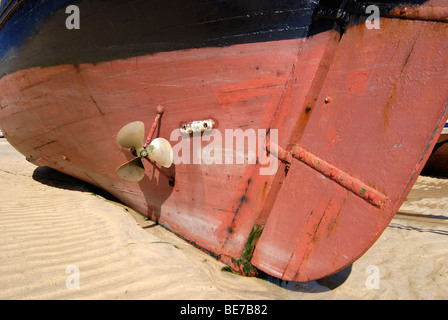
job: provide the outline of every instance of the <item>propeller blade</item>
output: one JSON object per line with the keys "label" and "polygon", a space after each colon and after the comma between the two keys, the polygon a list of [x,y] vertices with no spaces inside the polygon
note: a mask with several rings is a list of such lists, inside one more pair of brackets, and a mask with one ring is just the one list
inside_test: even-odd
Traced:
{"label": "propeller blade", "polygon": [[163,138],[155,138],[150,144],[147,149],[148,153],[148,158],[149,158],[164,167],[168,168],[172,165],[173,161],[173,150],[171,146],[170,142]]}
{"label": "propeller blade", "polygon": [[142,180],[145,175],[145,170],[142,162],[140,158],[136,158],[124,164],[118,168],[117,169],[117,173],[120,178],[126,181],[131,182],[138,182]]}
{"label": "propeller blade", "polygon": [[117,141],[119,145],[125,148],[132,148],[137,150],[142,148],[144,143],[145,135],[145,128],[144,123],[139,121],[135,121],[128,124],[121,128],[117,135]]}

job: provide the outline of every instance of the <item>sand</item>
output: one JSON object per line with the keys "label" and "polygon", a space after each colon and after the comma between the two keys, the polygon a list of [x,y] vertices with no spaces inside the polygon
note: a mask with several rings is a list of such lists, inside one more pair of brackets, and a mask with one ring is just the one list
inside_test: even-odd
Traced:
{"label": "sand", "polygon": [[276,300],[335,299],[448,299],[448,180],[421,176],[397,215],[373,247],[349,268],[326,280],[303,283],[287,282],[272,278],[247,278],[220,270],[224,265],[152,222],[145,219],[130,209],[80,181],[45,167],[38,168],[26,161],[23,156],[14,150],[4,138],[0,141],[0,299],[187,299],[196,300],[209,299],[244,300],[272,299]]}

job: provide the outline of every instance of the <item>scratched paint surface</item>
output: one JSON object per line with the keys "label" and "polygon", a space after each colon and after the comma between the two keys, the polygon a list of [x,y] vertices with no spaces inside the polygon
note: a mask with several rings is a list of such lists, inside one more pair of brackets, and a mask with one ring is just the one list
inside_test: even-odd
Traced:
{"label": "scratched paint surface", "polygon": [[[176,184],[174,189],[148,166],[145,179],[137,184],[117,180],[116,168],[132,158],[131,154],[118,147],[115,136],[124,124],[137,120],[144,121],[148,131],[155,115],[155,107],[161,103],[164,107],[159,136],[169,139],[172,131],[179,128],[180,124],[202,119],[216,119],[216,129],[224,133],[224,129],[268,128],[272,119],[271,115],[282,101],[282,96],[293,69],[291,62],[295,60],[304,40],[290,40],[264,44],[241,45],[230,48],[215,48],[167,53],[97,64],[83,64],[76,67],[71,65],[29,69],[6,76],[0,80],[0,91],[9,93],[0,97],[2,108],[2,127],[13,145],[38,165],[47,165],[102,187],[133,207],[204,249],[219,255],[223,245],[231,257],[239,257],[256,216],[256,210],[245,211],[240,201],[255,170],[255,165],[227,165],[179,164],[166,171],[176,177]],[[243,205],[256,206],[258,189],[254,189]],[[24,125],[33,119],[41,119],[32,127]],[[237,218],[239,212],[247,222],[244,227]],[[251,180],[268,181],[271,177],[257,178]],[[198,138],[191,138],[191,149]],[[252,84],[243,91],[237,88]]]}

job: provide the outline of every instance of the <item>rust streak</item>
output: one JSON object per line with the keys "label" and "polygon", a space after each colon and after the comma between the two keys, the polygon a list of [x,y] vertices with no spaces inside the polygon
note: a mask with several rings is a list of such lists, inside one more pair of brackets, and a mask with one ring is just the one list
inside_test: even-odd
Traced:
{"label": "rust streak", "polygon": [[94,100],[93,96],[90,96],[91,101],[92,101],[102,116],[103,114],[104,116],[104,113],[100,107],[99,106],[95,99]]}
{"label": "rust streak", "polygon": [[48,142],[41,145],[33,148],[33,150],[39,149],[43,147],[51,144],[56,142],[56,140],[55,140]]}
{"label": "rust streak", "polygon": [[407,19],[414,20],[432,21],[441,22],[448,22],[448,7],[434,6],[406,6],[402,7],[399,7],[393,10],[390,13],[382,15],[391,18]]}

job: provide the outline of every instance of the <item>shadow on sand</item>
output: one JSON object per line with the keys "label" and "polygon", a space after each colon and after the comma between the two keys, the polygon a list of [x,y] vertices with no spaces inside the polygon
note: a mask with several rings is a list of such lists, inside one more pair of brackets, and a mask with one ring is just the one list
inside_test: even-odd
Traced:
{"label": "shadow on sand", "polygon": [[32,176],[34,180],[48,186],[56,188],[90,193],[101,196],[107,200],[122,204],[122,202],[112,195],[106,191],[100,188],[81,180],[60,172],[49,167],[43,166],[35,169]]}
{"label": "shadow on sand", "polygon": [[344,284],[349,277],[352,270],[352,266],[350,266],[337,273],[325,278],[314,281],[304,282],[285,281],[265,274],[260,276],[267,281],[287,290],[297,292],[316,293],[320,293],[330,291],[335,289],[339,287]]}

